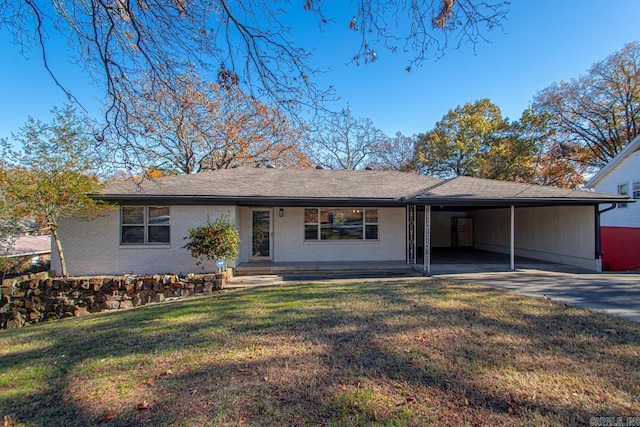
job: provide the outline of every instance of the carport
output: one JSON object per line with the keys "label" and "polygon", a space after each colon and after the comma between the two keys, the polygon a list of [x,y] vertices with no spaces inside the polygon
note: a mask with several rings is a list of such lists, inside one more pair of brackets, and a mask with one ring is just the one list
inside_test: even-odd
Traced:
{"label": "carport", "polygon": [[601,194],[576,191],[572,190],[474,178],[460,177],[444,181],[415,196],[416,204],[407,205],[407,259],[410,264],[421,265],[425,274],[432,274],[432,266],[443,265],[500,265],[512,271],[518,266],[530,267],[537,263],[554,263],[568,265],[594,271],[601,271],[599,235],[599,203],[612,203],[612,197],[603,198]]}

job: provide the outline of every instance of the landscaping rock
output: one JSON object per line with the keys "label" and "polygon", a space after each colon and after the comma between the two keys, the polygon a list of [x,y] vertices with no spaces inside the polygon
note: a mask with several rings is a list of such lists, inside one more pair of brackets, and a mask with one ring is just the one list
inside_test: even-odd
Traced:
{"label": "landscaping rock", "polygon": [[154,302],[161,302],[169,298],[180,298],[203,293],[208,294],[217,289],[222,289],[231,275],[227,272],[221,274],[191,274],[181,277],[169,274],[150,276],[125,276],[62,278],[52,278],[47,274],[29,275],[3,280],[0,295],[0,328],[13,328],[20,327],[27,323],[36,323],[46,319],[56,319],[83,316],[104,310],[126,309]]}
{"label": "landscaping rock", "polygon": [[120,308],[120,301],[112,300],[107,300],[102,303],[102,308],[104,309],[111,310],[115,310]]}
{"label": "landscaping rock", "polygon": [[5,325],[6,329],[14,329],[22,327],[24,324],[24,320],[21,314],[15,312],[10,315]]}
{"label": "landscaping rock", "polygon": [[89,312],[86,307],[77,307],[74,311],[73,313],[75,317],[80,317],[84,316],[89,315]]}

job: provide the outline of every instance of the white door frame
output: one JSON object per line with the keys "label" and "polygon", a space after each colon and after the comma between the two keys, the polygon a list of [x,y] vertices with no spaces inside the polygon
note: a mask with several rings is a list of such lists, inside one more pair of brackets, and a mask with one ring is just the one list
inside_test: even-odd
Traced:
{"label": "white door frame", "polygon": [[[273,208],[251,208],[251,233],[250,256],[251,260],[260,261],[273,261]],[[254,232],[254,212],[269,212],[269,255],[267,256],[255,256],[254,253],[253,230]]]}

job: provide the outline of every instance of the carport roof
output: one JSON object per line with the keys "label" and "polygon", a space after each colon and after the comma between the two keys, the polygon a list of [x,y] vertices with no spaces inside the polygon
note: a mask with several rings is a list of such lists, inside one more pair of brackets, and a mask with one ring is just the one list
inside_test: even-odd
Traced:
{"label": "carport roof", "polygon": [[555,187],[485,179],[461,176],[442,182],[417,195],[416,199],[422,202],[429,202],[437,204],[448,204],[452,202],[456,204],[525,204],[583,204],[610,203],[620,201],[620,196],[586,191],[567,189]]}
{"label": "carport roof", "polygon": [[128,180],[110,182],[96,198],[126,202],[216,203],[237,204],[272,204],[285,203],[303,205],[337,205],[359,203],[390,205],[403,205],[409,203],[452,205],[487,204],[587,204],[610,203],[625,199],[621,196],[543,186],[465,177],[450,179],[433,178],[411,173],[376,170],[307,170],[256,168],[237,168],[161,178],[139,182]]}

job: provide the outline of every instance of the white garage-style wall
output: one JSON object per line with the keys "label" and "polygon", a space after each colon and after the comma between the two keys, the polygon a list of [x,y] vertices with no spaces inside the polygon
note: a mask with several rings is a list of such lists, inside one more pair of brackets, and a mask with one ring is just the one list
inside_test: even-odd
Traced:
{"label": "white garage-style wall", "polygon": [[[272,208],[273,230],[273,262],[305,262],[368,261],[406,261],[406,211],[404,207],[396,208],[378,208],[379,240],[341,241],[304,241],[304,207],[284,207],[278,206]],[[251,260],[251,207],[239,207],[239,221],[242,241],[239,262]],[[279,209],[283,209],[283,217],[279,216]]]}
{"label": "white garage-style wall", "polygon": [[[532,207],[515,209],[515,254],[519,256],[580,267],[593,270],[597,270],[597,263],[595,259],[595,214],[593,206],[562,206],[558,207]],[[501,253],[510,253],[510,208],[486,209],[469,212],[474,219],[474,248]]]}
{"label": "white garage-style wall", "polygon": [[[196,259],[183,247],[186,242],[187,230],[204,224],[208,218],[214,221],[222,215],[228,215],[232,221],[237,221],[236,206],[185,206],[175,205],[170,207],[170,245],[120,245],[120,209],[108,211],[101,216],[87,221],[69,220],[62,220],[59,231],[67,266],[68,274],[74,276],[86,275],[125,274],[177,274],[196,273],[204,271],[201,266],[196,265]],[[54,246],[52,246],[52,269],[56,275],[61,272],[60,261]],[[212,271],[216,269],[212,260],[209,265],[205,264],[205,271]],[[229,266],[233,267],[235,263],[231,262]]]}
{"label": "white garage-style wall", "polygon": [[467,213],[462,211],[448,211],[446,212],[432,212],[431,217],[431,245],[433,248],[444,247],[451,247],[452,244],[451,239],[451,226],[452,218],[459,217],[468,217]]}

